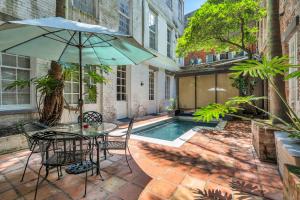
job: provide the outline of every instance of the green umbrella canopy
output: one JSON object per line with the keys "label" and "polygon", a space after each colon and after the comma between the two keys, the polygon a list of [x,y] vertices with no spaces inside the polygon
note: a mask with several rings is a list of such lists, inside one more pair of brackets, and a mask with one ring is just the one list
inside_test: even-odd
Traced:
{"label": "green umbrella canopy", "polygon": [[80,75],[79,101],[80,113],[80,121],[82,124],[82,109],[83,105],[82,94],[82,66],[87,65],[99,64],[112,66],[119,65],[128,65],[137,64],[156,56],[145,49],[130,36],[121,34],[117,32],[101,26],[82,23],[64,19],[57,17],[49,17],[51,18],[33,19],[17,21],[12,21],[5,23],[0,26],[0,51],[8,53],[34,57],[61,62],[72,63],[78,63],[80,67],[79,71]]}
{"label": "green umbrella canopy", "polygon": [[0,51],[15,54],[36,57],[48,60],[75,63],[80,63],[79,48],[82,48],[82,65],[91,64],[116,65],[126,65],[137,64],[151,58],[155,57],[152,53],[145,49],[130,36],[121,34],[117,32],[101,26],[82,23],[73,21],[58,17],[52,17],[48,18],[34,19],[16,21],[12,21],[5,23],[0,26]]}

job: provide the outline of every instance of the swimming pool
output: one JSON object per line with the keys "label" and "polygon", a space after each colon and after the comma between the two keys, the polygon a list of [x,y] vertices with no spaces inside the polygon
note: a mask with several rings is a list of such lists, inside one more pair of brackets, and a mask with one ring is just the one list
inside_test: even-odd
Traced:
{"label": "swimming pool", "polygon": [[213,130],[220,130],[224,128],[226,122],[224,121],[217,122],[217,121],[209,123],[198,122],[194,122],[191,117],[176,117],[156,122],[152,122],[148,124],[133,128],[131,138],[145,141],[153,143],[166,145],[176,147],[180,146],[189,139],[200,130],[206,129]]}
{"label": "swimming pool", "polygon": [[133,134],[141,136],[159,139],[170,141],[173,141],[182,135],[186,132],[198,126],[201,126],[216,127],[218,123],[217,122],[207,123],[199,123],[192,121],[183,120],[177,119],[172,119],[170,120],[164,121],[149,125],[149,126],[142,127],[134,129],[132,133]]}

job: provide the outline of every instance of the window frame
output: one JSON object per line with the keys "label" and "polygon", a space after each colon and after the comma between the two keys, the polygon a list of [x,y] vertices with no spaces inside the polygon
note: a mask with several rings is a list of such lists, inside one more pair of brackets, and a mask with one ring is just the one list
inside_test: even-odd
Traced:
{"label": "window frame", "polygon": [[[80,80],[79,73],[79,68],[78,71],[74,72],[72,72],[70,80],[64,80],[64,87],[65,85],[63,92],[64,97],[68,104],[73,105],[77,105],[80,93],[80,85],[79,78]],[[93,105],[93,104],[97,104],[98,98],[98,94],[95,102],[91,102],[87,100],[86,99],[88,95],[89,94],[86,94],[87,83],[85,81],[87,77],[88,79],[89,84],[94,86],[96,87],[97,95],[98,93],[98,84],[93,81],[91,77],[88,76],[88,73],[91,69],[91,67],[93,71],[97,72],[97,67],[93,65],[88,65],[90,66],[84,66],[82,70],[83,76],[83,82],[82,89],[84,104]],[[65,92],[65,90],[66,84],[70,84],[70,88],[71,92]],[[77,84],[78,84],[78,92],[74,92],[74,85]],[[68,102],[66,95],[71,95],[71,102]],[[78,79],[77,81],[74,74],[76,74],[78,75]],[[73,96],[78,95],[78,97],[77,99]],[[90,69],[88,70],[84,70],[88,68]],[[75,79],[76,81],[73,80]],[[76,102],[77,100],[77,104]]]}
{"label": "window frame", "polygon": [[171,59],[173,58],[172,49],[172,28],[169,26],[167,26],[167,57],[171,58]]}
{"label": "window frame", "polygon": [[[3,82],[8,81],[8,82],[12,82],[18,80],[22,80],[17,78],[20,78],[18,77],[19,71],[26,71],[28,74],[28,78],[29,76],[28,82],[32,77],[32,69],[30,59],[30,57],[6,53],[1,53],[0,55],[1,59],[0,68],[0,110],[11,110],[22,109],[31,108],[33,107],[32,100],[32,94],[31,90],[32,88],[30,83],[29,88],[19,89],[18,86],[14,89],[13,88],[14,92],[10,91],[5,91],[3,87]],[[10,94],[14,95],[15,100],[15,104],[3,104],[3,94]],[[3,56],[6,55],[15,57],[15,66],[5,65],[3,63]],[[2,74],[3,68],[7,69],[14,70],[14,75],[15,79],[3,78]],[[19,103],[19,95],[22,95],[21,94],[30,96],[29,97],[29,102],[27,103]],[[25,58],[28,62],[28,66],[26,67],[22,67],[19,62],[20,58]],[[27,91],[22,91],[22,90],[26,90]]]}
{"label": "window frame", "polygon": [[183,12],[184,4],[183,6],[183,1],[182,0],[178,0],[178,18],[180,22],[183,22],[184,15]]}
{"label": "window frame", "polygon": [[169,10],[173,10],[173,0],[166,0],[166,5],[171,9]]}
{"label": "window frame", "polygon": [[[122,11],[121,6],[121,4],[124,2],[120,1],[119,3],[118,13],[119,11],[119,32],[129,35],[130,33],[130,22],[131,24],[130,19],[130,2],[129,0],[125,0],[123,1],[127,1],[128,5],[128,14],[126,14],[126,13]],[[122,17],[126,19],[128,22],[127,26],[128,30],[126,31],[122,30],[122,28],[121,29],[120,27],[123,27],[121,25],[121,21]]]}
{"label": "window frame", "polygon": [[[117,66],[117,71],[116,88],[116,97],[117,101],[127,101],[127,67],[124,65],[120,65],[122,66]],[[118,91],[118,86],[121,89],[119,90]],[[121,76],[118,75],[120,74]]]}
{"label": "window frame", "polygon": [[[149,47],[152,49],[157,51],[158,47],[157,43],[158,33],[158,16],[156,12],[155,12],[151,9],[149,9],[149,26],[148,25],[149,31]],[[151,26],[151,15],[153,15],[154,19],[155,30],[153,30],[150,28]],[[154,47],[150,45],[152,44],[151,39],[151,34],[154,34]]]}
{"label": "window frame", "polygon": [[151,101],[154,101],[155,99],[155,71],[153,70],[149,70],[149,98],[147,98]]}
{"label": "window frame", "polygon": [[171,88],[170,90],[171,86],[171,77],[167,75],[166,74],[165,81],[165,99],[168,100],[171,98]]}

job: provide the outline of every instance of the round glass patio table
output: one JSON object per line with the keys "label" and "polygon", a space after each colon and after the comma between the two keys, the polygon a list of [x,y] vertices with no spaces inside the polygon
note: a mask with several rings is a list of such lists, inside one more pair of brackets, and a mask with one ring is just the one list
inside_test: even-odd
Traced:
{"label": "round glass patio table", "polygon": [[118,128],[118,125],[113,123],[104,122],[100,124],[98,123],[97,123],[89,125],[88,126],[87,128],[82,128],[82,130],[80,130],[80,125],[78,124],[63,124],[47,129],[47,131],[56,131],[68,133],[74,133],[86,136],[91,138],[92,140],[92,148],[96,147],[97,153],[96,164],[93,160],[93,155],[90,160],[91,161],[89,161],[82,163],[73,164],[67,167],[66,172],[67,170],[67,173],[77,174],[92,169],[95,163],[97,171],[96,169],[97,174],[100,174],[100,164],[99,145],[97,139],[100,138],[104,141],[105,137],[110,132]]}

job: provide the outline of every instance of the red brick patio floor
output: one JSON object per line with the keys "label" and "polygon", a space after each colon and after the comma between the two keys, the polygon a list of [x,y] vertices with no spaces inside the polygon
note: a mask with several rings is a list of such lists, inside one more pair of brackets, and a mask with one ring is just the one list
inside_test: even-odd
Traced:
{"label": "red brick patio floor", "polygon": [[[113,155],[106,160],[101,162],[102,174],[105,180],[101,181],[99,176],[88,176],[87,197],[84,199],[107,200],[134,200],[138,199],[145,200],[183,200],[198,199],[202,196],[206,196],[210,199],[238,199],[242,200],[249,199],[283,199],[282,184],[276,165],[260,162],[257,158],[252,145],[249,124],[241,122],[229,122],[224,131],[203,131],[196,134],[179,148],[175,148],[133,140],[130,141],[130,148],[133,158],[129,160],[134,172],[131,174],[126,164],[125,158],[122,152],[112,152]],[[13,199],[33,199],[34,192],[40,160],[38,154],[33,156],[29,164],[24,181],[20,183],[23,168],[29,152],[25,150],[0,156],[0,200]],[[84,191],[84,175],[70,175],[65,173],[61,179],[57,180],[57,170],[52,170],[47,180],[40,185],[38,193],[38,199],[51,199],[55,200],[72,199],[81,199]]]}

